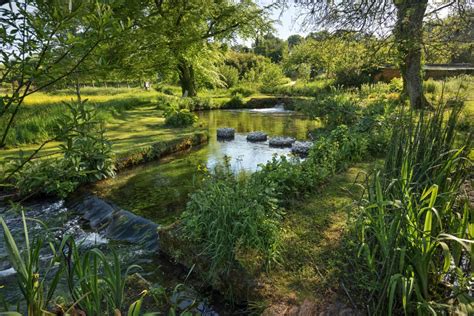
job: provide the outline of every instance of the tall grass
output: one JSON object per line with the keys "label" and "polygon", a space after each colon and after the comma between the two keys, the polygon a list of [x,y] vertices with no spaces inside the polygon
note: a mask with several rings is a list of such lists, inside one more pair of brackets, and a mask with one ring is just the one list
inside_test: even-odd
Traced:
{"label": "tall grass", "polygon": [[[57,260],[60,256],[63,245],[62,243],[58,248],[51,244],[50,247],[52,255],[46,268],[40,270],[40,252],[43,246],[43,240],[38,240],[30,241],[25,214],[22,212],[22,219],[24,234],[25,247],[24,251],[20,251],[19,247],[2,217],[0,217],[0,223],[3,229],[3,235],[5,242],[8,255],[10,262],[17,273],[18,286],[25,300],[27,309],[28,316],[43,315],[48,315],[47,308],[53,296],[64,268],[63,264],[56,265]],[[53,276],[50,282],[46,281],[46,276],[51,273]]]}
{"label": "tall grass", "polygon": [[[127,276],[141,268],[135,264],[124,269],[117,254],[113,251],[111,257],[106,256],[103,252],[95,248],[85,251],[80,249],[71,236],[66,236],[60,241],[48,238],[44,235],[31,240],[28,231],[27,219],[22,211],[22,219],[24,235],[24,247],[20,246],[13,236],[4,219],[0,216],[0,224],[3,230],[3,235],[9,260],[17,274],[18,286],[25,301],[28,316],[47,315],[53,315],[50,304],[55,295],[59,283],[66,275],[66,282],[69,288],[69,293],[59,293],[63,295],[69,295],[74,301],[68,306],[55,306],[61,309],[64,315],[74,315],[79,310],[84,311],[88,315],[121,315],[125,300],[124,293]],[[51,256],[46,265],[41,260],[46,251]],[[5,313],[0,312],[1,315],[18,315],[7,311],[9,306],[5,306]]]}
{"label": "tall grass", "polygon": [[202,250],[202,255],[210,259],[208,278],[213,282],[219,278],[225,276],[233,269],[244,266],[250,270],[254,270],[271,265],[278,258],[278,238],[279,228],[278,221],[281,215],[278,201],[275,197],[275,188],[263,182],[260,178],[234,175],[228,167],[224,167],[224,171],[218,171],[205,179],[201,185],[201,189],[191,195],[186,210],[182,216],[186,236]]}
{"label": "tall grass", "polygon": [[402,112],[395,127],[383,170],[374,174],[367,183],[368,195],[361,205],[362,212],[358,221],[357,231],[360,244],[359,255],[364,260],[359,269],[359,280],[370,294],[366,301],[370,312],[376,314],[432,314],[448,312],[468,313],[469,308],[468,281],[473,275],[465,263],[472,259],[473,219],[467,202],[459,198],[462,192],[462,186],[472,168],[472,162],[467,157],[471,144],[471,137],[467,138],[459,148],[455,148],[456,129],[461,109],[455,108],[448,111],[445,106],[440,106],[433,112],[410,112],[405,118]]}

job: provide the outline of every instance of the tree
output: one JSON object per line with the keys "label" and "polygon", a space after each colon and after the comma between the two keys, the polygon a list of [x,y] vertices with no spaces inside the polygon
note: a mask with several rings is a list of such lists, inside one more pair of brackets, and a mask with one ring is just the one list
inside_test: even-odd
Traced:
{"label": "tree", "polygon": [[[0,119],[2,123],[3,129],[0,141],[0,148],[5,147],[7,135],[24,100],[27,96],[47,88],[72,74],[108,36],[113,36],[115,27],[112,17],[112,8],[108,5],[99,4],[95,1],[87,1],[63,3],[54,1],[12,0],[0,7],[0,26],[0,41],[2,48],[0,56],[0,63],[4,68],[0,76],[0,84],[13,83],[15,87],[12,94],[6,94],[0,97]],[[76,35],[69,30],[79,27],[78,22],[89,27],[79,29]]]}
{"label": "tree", "polygon": [[270,33],[268,33],[263,36],[257,36],[256,40],[254,44],[254,50],[255,54],[261,55],[269,58],[275,63],[279,63],[283,58],[286,54],[287,50],[287,45],[284,40],[281,39]]}
{"label": "tree", "polygon": [[297,34],[293,34],[295,35],[290,35],[287,40],[288,46],[288,47],[290,50],[295,46],[301,43],[304,39],[301,35]]}
{"label": "tree", "polygon": [[[135,71],[141,70],[162,75],[172,72],[177,73],[183,96],[197,96],[197,77],[219,77],[216,65],[221,58],[219,44],[229,39],[236,37],[246,38],[254,34],[256,29],[264,29],[268,27],[267,8],[261,8],[252,1],[248,0],[239,1],[225,0],[189,0],[149,1],[143,0],[145,9],[137,11],[138,20],[137,27],[127,40],[125,49],[126,53],[122,53],[126,63],[132,64]],[[116,44],[117,50],[123,50],[123,41]]]}
{"label": "tree", "polygon": [[[423,38],[422,34],[424,21],[437,16],[444,10],[455,10],[463,16],[470,5],[468,1],[449,1],[451,2],[420,0],[369,0],[367,1],[319,1],[303,2],[296,4],[307,10],[306,24],[323,27],[327,29],[336,30],[340,29],[362,31],[371,30],[381,36],[383,31],[392,30],[398,54],[399,65],[404,85],[404,91],[409,97],[411,106],[415,108],[423,108],[429,104],[424,96],[422,87],[421,66]],[[287,2],[282,0],[283,4]]]}
{"label": "tree", "polygon": [[[453,14],[442,19],[436,19],[425,23],[424,30],[424,47],[423,47],[425,59],[427,63],[474,63],[473,49],[474,45],[474,18],[467,19],[457,14]],[[469,16],[473,16],[474,10],[465,13]]]}
{"label": "tree", "polygon": [[[363,79],[367,79],[365,74],[375,68],[391,61],[392,56],[388,53],[388,47],[382,42],[373,37],[357,35],[345,32],[338,35],[316,36],[316,33],[309,37],[303,42],[292,49],[283,64],[286,72],[294,77],[298,75],[300,65],[309,65],[311,69],[311,75],[314,76],[319,73],[325,73],[327,77],[344,77],[351,76],[357,84],[363,83]],[[347,85],[347,80],[339,80],[342,78],[338,78],[338,83]],[[356,80],[358,76],[362,80]]]}
{"label": "tree", "polygon": [[[2,129],[0,139],[0,149],[7,145],[6,140],[26,97],[37,92],[42,91],[71,76],[89,57],[93,51],[110,38],[124,29],[124,24],[113,18],[113,12],[115,7],[92,0],[78,1],[59,1],[12,0],[0,2],[0,41],[2,48],[0,52],[0,86],[11,84],[13,89],[0,95],[0,125]],[[1,183],[4,184],[39,153],[46,144],[58,139],[59,135],[45,141],[31,154],[21,160],[19,164],[2,176]]]}

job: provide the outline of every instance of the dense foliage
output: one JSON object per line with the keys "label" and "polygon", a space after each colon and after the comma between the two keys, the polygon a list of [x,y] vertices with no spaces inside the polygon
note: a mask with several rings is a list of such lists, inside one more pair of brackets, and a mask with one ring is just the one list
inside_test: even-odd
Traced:
{"label": "dense foliage", "polygon": [[364,259],[364,267],[358,267],[357,273],[366,273],[367,283],[361,284],[374,300],[367,301],[373,313],[388,313],[422,314],[443,312],[472,313],[472,309],[469,305],[469,281],[472,277],[472,258],[471,251],[473,235],[472,216],[468,202],[462,198],[463,185],[472,165],[467,157],[471,144],[469,139],[459,147],[455,147],[456,131],[460,109],[455,107],[446,118],[445,107],[441,106],[433,113],[411,113],[407,120],[401,117],[396,125],[386,158],[384,168],[372,175],[368,181],[368,197],[361,202],[361,214],[356,228],[360,243],[359,256]]}
{"label": "dense foliage", "polygon": [[191,125],[197,122],[198,118],[195,114],[191,113],[188,109],[180,109],[176,107],[172,106],[166,110],[164,114],[165,120],[165,125],[172,127],[186,127]]}
{"label": "dense foliage", "polygon": [[258,178],[253,176],[236,176],[230,171],[229,166],[224,166],[224,170],[208,175],[197,192],[191,195],[186,210],[183,214],[184,228],[187,238],[195,243],[203,245],[203,255],[211,259],[208,275],[211,279],[221,274],[229,273],[231,269],[235,268],[233,262],[237,261],[248,269],[253,270],[261,266],[268,266],[278,258],[278,244],[279,228],[278,221],[281,217],[281,213],[276,196],[276,188],[274,184],[269,185]]}
{"label": "dense foliage", "polygon": [[10,164],[9,169],[14,177],[14,184],[22,195],[32,195],[43,194],[64,197],[76,189],[79,184],[86,182],[102,179],[114,175],[114,161],[110,142],[106,139],[102,122],[98,119],[96,108],[88,106],[85,101],[67,105],[68,113],[61,116],[57,127],[56,138],[64,142],[59,148],[60,157],[48,159],[38,159],[32,160],[28,157],[21,157]]}

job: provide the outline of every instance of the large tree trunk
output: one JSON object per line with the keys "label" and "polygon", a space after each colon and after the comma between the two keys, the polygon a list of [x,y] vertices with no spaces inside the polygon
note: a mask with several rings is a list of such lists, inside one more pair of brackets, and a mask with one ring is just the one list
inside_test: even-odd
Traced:
{"label": "large tree trunk", "polygon": [[404,94],[408,95],[412,108],[423,108],[429,105],[423,93],[423,84],[421,70],[422,46],[422,35],[423,19],[427,6],[428,0],[402,0],[394,2],[397,8],[397,20],[395,30],[395,38],[398,50],[400,61],[400,70],[403,81]]}
{"label": "large tree trunk", "polygon": [[197,92],[195,86],[195,80],[193,66],[187,63],[187,62],[183,60],[179,63],[178,67],[180,84],[182,89],[182,95],[184,96],[193,97],[197,95]]}

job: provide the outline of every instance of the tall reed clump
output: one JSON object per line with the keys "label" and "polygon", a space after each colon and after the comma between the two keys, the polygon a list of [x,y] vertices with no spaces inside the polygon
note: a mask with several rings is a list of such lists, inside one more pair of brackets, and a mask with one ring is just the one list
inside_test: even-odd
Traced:
{"label": "tall reed clump", "polygon": [[361,212],[356,228],[360,247],[358,253],[363,265],[358,267],[360,285],[370,293],[366,301],[370,313],[379,315],[404,314],[432,314],[449,312],[472,313],[472,299],[469,295],[469,281],[472,277],[472,247],[474,234],[473,213],[468,201],[461,199],[463,185],[472,169],[472,162],[467,158],[472,138],[467,138],[459,148],[455,148],[456,128],[461,108],[448,109],[441,105],[433,112],[411,112],[406,116],[402,114],[395,126],[383,169],[375,173],[367,180],[368,194],[361,204]]}
{"label": "tall reed clump", "polygon": [[[244,175],[234,175],[227,166],[224,170],[210,175],[202,182],[201,189],[191,195],[186,210],[182,216],[185,236],[200,249],[205,257],[210,259],[208,277],[211,282],[225,276],[233,269],[244,266],[248,269],[256,269],[260,267],[266,267],[278,258],[278,250],[279,222],[281,214],[275,194],[275,187],[264,183],[260,178]],[[246,254],[251,254],[250,258]]]}
{"label": "tall reed clump", "polygon": [[[0,216],[0,224],[3,230],[3,236],[5,243],[8,256],[11,264],[17,274],[18,286],[25,300],[27,313],[29,315],[47,315],[47,309],[57,287],[61,274],[64,269],[64,264],[61,263],[57,264],[61,254],[62,245],[58,246],[50,244],[51,258],[46,265],[44,263],[40,272],[40,252],[43,246],[43,240],[31,240],[27,228],[26,217],[22,211],[22,221],[24,232],[25,249],[21,252],[4,219]],[[52,275],[50,282],[46,282],[45,275]]]}

